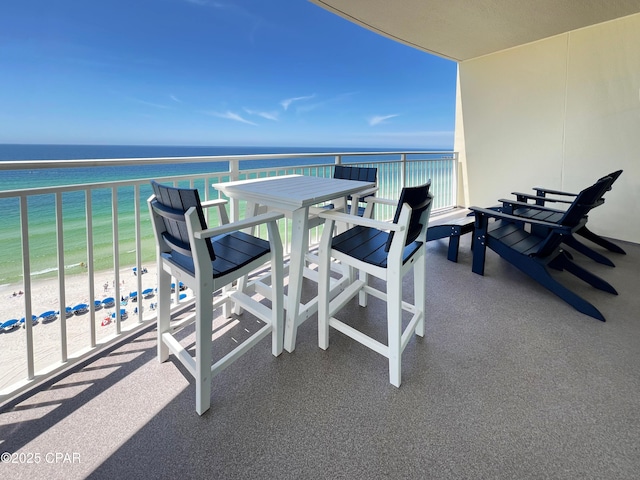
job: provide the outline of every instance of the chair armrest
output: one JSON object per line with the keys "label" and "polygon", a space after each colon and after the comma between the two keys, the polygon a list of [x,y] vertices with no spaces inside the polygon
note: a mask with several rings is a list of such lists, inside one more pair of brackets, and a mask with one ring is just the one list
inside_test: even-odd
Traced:
{"label": "chair armrest", "polygon": [[215,206],[219,206],[228,204],[228,200],[224,199],[213,199],[206,201],[200,203],[203,208],[207,208]]}
{"label": "chair armrest", "polygon": [[218,207],[218,213],[220,220],[221,225],[229,224],[229,218],[225,207],[228,203],[228,200],[224,199],[213,199],[200,203],[204,210],[204,208]]}
{"label": "chair armrest", "polygon": [[206,229],[202,231],[193,233],[196,239],[205,239],[231,232],[253,227],[262,224],[278,220],[284,218],[284,214],[272,212],[274,213],[266,213],[232,223],[212,228]]}
{"label": "chair armrest", "polygon": [[[373,228],[380,230],[401,231],[405,229],[405,225],[399,225],[392,222],[388,222],[384,221],[371,219],[337,211],[331,210],[326,210],[318,214],[320,217],[326,219],[324,220],[338,221],[344,222],[352,225],[356,225]],[[371,199],[375,197],[367,197]],[[397,201],[395,203],[397,206]]]}
{"label": "chair armrest", "polygon": [[525,193],[517,192],[511,192],[511,194],[515,195],[519,198],[523,198],[533,200],[545,202],[562,203],[570,204],[573,202],[569,200],[550,198],[545,196],[541,196],[533,195]]}
{"label": "chair armrest", "polygon": [[386,205],[395,206],[399,205],[398,204],[398,200],[396,198],[395,200],[391,199],[381,198],[383,197],[369,196],[371,197],[366,197],[364,200],[369,203],[378,203]]}
{"label": "chair armrest", "polygon": [[532,204],[525,202],[521,202],[508,199],[499,199],[498,201],[504,204],[507,204],[516,207],[524,207],[544,211],[558,213],[565,213],[564,210],[555,209],[547,207],[542,205]]}
{"label": "chair armrest", "polygon": [[318,216],[320,213],[325,212],[328,210],[326,208],[318,207],[311,206],[310,208],[309,206],[309,216],[312,217]]}
{"label": "chair armrest", "polygon": [[549,222],[523,217],[512,215],[481,207],[472,206],[468,208],[476,213],[476,219],[480,216],[484,216],[499,219],[508,220],[513,222],[526,223],[532,225],[549,228],[558,231],[558,233],[562,233],[571,234],[571,228],[566,226],[560,225],[556,223]]}
{"label": "chair armrest", "polygon": [[366,200],[366,198],[364,197],[373,196],[379,189],[379,187],[373,187],[371,188],[351,194],[352,198],[357,198],[362,200],[360,201]]}
{"label": "chair armrest", "polygon": [[542,187],[533,187],[532,189],[536,191],[538,196],[542,196],[542,195],[547,193],[555,195],[566,196],[570,196],[574,197],[578,195],[576,194],[557,190],[549,189]]}

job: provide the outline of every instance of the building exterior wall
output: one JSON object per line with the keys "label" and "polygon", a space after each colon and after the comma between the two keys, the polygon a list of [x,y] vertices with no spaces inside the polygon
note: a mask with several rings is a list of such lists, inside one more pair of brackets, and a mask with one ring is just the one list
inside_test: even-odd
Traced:
{"label": "building exterior wall", "polygon": [[625,170],[606,197],[606,204],[590,213],[591,229],[602,235],[640,243],[640,15],[634,15],[460,63],[459,68],[455,147],[460,152],[461,172],[468,177],[462,180],[469,190],[461,189],[460,204],[489,206],[513,191],[531,191],[532,186],[543,186],[577,192],[609,172],[619,169]]}

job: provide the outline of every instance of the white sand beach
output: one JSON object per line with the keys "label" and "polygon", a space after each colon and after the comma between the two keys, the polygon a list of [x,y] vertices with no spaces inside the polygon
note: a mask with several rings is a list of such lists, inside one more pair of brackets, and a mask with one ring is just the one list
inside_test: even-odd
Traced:
{"label": "white sand beach", "polygon": [[[116,288],[113,271],[108,271],[95,273],[95,301],[110,297],[128,297],[132,291],[138,292],[139,301],[133,302],[130,298],[122,302],[121,308],[127,311],[128,317],[122,324],[122,330],[129,329],[135,323],[140,322],[140,309],[142,305],[143,319],[154,318],[155,312],[152,308],[157,301],[156,295],[144,299],[139,293],[149,288],[155,289],[157,280],[155,265],[146,265],[147,272],[140,277],[135,276],[131,267],[120,270],[120,286]],[[12,384],[25,378],[27,370],[26,329],[21,327],[8,332],[0,332],[0,392]],[[56,320],[46,323],[39,319],[33,328],[35,372],[61,361],[61,317],[65,318],[64,309]],[[44,312],[52,310],[57,313],[60,309],[57,278],[32,281],[31,291],[32,313],[37,316]],[[91,346],[91,313],[80,314],[66,318],[68,356],[72,356]],[[14,318],[19,319],[24,317],[26,292],[21,294],[23,287],[19,285],[0,286],[0,323]],[[71,307],[82,303],[89,304],[88,274],[65,276],[65,304]],[[115,308],[101,308],[95,311],[94,320],[97,344],[116,333],[115,321],[105,321],[115,312]],[[191,291],[185,291],[186,295],[191,297]]]}

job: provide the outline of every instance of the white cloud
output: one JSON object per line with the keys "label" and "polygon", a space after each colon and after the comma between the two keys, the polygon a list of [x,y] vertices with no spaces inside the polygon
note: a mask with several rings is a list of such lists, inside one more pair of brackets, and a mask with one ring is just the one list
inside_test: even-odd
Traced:
{"label": "white cloud", "polygon": [[368,120],[368,122],[370,126],[374,126],[383,123],[387,120],[398,116],[398,114],[390,114],[392,115],[387,115],[383,116],[379,115],[370,117]]}
{"label": "white cloud", "polygon": [[230,111],[224,113],[216,112],[205,112],[206,114],[214,116],[225,119],[233,120],[239,122],[257,126],[257,124],[248,120],[244,118],[238,114]]}
{"label": "white cloud", "polygon": [[225,5],[215,1],[207,0],[184,0],[188,3],[189,3],[201,6],[212,6],[216,8],[223,8],[226,6]]}
{"label": "white cloud", "polygon": [[182,101],[178,99],[175,95],[170,95],[170,98],[174,101],[178,103],[182,103]]}
{"label": "white cloud", "polygon": [[262,117],[269,120],[278,121],[278,112],[273,111],[271,112],[257,111],[244,108],[244,109],[248,114],[255,115]]}
{"label": "white cloud", "polygon": [[314,94],[307,96],[295,97],[283,100],[280,103],[284,110],[287,110],[290,105],[294,102],[307,100],[311,99],[315,97],[315,94]]}
{"label": "white cloud", "polygon": [[[302,113],[309,112],[316,109],[326,107],[324,106],[335,104],[341,104],[348,100],[358,92],[346,92],[324,100],[313,103],[306,103],[296,107],[296,113]],[[314,95],[309,98],[315,97],[315,93]]]}
{"label": "white cloud", "polygon": [[167,109],[172,108],[166,105],[150,102],[133,97],[127,97],[128,100],[138,103],[142,105],[148,106],[161,109]]}

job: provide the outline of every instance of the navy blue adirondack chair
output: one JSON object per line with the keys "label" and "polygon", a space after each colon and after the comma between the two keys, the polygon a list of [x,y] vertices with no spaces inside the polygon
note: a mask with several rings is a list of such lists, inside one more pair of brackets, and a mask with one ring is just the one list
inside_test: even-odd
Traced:
{"label": "navy blue adirondack chair", "polygon": [[484,275],[486,247],[496,252],[504,259],[538,282],[579,311],[605,322],[604,316],[590,303],[560,283],[550,275],[549,268],[569,272],[596,288],[614,294],[618,293],[609,283],[574,263],[562,247],[563,241],[585,222],[588,212],[596,206],[613,181],[611,177],[605,177],[579,193],[569,207],[558,221],[553,223],[531,218],[512,215],[492,209],[469,207],[475,214],[475,239],[473,249],[473,272]]}
{"label": "navy blue adirondack chair", "polygon": [[[498,200],[502,203],[501,211],[518,216],[522,216],[554,223],[558,223],[565,213],[563,209],[552,208],[547,204],[571,204],[579,194],[539,187],[534,187],[535,195],[518,192],[512,192],[516,197],[516,201],[505,199]],[[627,254],[622,248],[610,241],[591,231],[587,226],[586,221],[573,231],[574,235],[565,238],[564,243],[579,252],[601,264],[615,266],[611,260],[578,240],[575,235],[581,236],[600,246],[612,252],[620,254]],[[623,170],[618,170],[600,178],[599,181],[609,177],[612,185],[621,174]],[[611,185],[597,201],[595,207],[604,204],[604,194],[611,189]],[[528,203],[529,200],[534,200],[535,204]],[[553,197],[546,196],[553,195]]]}

